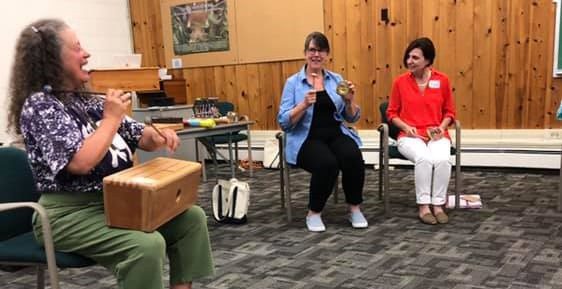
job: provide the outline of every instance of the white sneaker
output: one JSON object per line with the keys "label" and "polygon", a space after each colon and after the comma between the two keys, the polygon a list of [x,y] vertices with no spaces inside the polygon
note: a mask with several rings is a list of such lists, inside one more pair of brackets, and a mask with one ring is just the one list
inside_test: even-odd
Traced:
{"label": "white sneaker", "polygon": [[306,219],[306,224],[309,231],[314,232],[322,232],[326,230],[325,226],[321,218],[321,214],[312,214],[314,215],[307,216]]}
{"label": "white sneaker", "polygon": [[368,223],[361,211],[354,211],[356,212],[351,212],[349,216],[349,220],[353,228],[366,228],[368,227]]}

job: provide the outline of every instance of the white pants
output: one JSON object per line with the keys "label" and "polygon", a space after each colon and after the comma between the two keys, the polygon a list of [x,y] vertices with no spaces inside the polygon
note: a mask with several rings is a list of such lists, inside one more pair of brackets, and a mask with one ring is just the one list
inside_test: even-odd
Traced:
{"label": "white pants", "polygon": [[398,149],[400,153],[415,164],[415,182],[416,198],[417,204],[445,205],[446,200],[447,191],[451,172],[452,165],[449,159],[451,143],[449,139],[443,138],[436,141],[429,141],[427,144],[419,138],[407,137],[401,137],[398,141]]}

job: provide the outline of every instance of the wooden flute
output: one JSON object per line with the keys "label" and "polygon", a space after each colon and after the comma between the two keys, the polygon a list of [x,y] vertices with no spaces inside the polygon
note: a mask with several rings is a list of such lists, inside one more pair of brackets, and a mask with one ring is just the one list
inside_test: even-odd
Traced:
{"label": "wooden flute", "polygon": [[[91,91],[83,90],[53,90],[51,86],[50,85],[46,85],[42,88],[45,93],[74,93],[78,94],[91,95],[101,99],[104,100],[106,99],[106,93],[102,92]],[[124,94],[129,94],[132,92],[126,91],[124,91]]]}

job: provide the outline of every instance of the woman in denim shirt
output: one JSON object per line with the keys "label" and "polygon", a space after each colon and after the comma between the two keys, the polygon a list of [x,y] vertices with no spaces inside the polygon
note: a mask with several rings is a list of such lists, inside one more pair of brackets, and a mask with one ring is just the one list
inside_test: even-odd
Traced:
{"label": "woman in denim shirt", "polygon": [[364,180],[364,163],[360,149],[361,141],[356,133],[347,127],[344,122],[353,123],[360,118],[360,108],[354,102],[354,84],[348,81],[349,91],[343,96],[336,94],[336,88],[343,80],[340,75],[324,68],[330,49],[326,36],[319,32],[313,32],[307,36],[304,46],[306,63],[301,70],[287,79],[283,91],[278,118],[278,122],[286,134],[286,159],[288,163],[298,166],[311,173],[308,213],[306,223],[309,231],[320,232],[326,230],[321,218],[321,213],[336,181],[340,169],[342,173],[342,185],[350,211],[349,220],[354,228],[366,228],[368,224],[359,207],[363,200],[362,195]]}

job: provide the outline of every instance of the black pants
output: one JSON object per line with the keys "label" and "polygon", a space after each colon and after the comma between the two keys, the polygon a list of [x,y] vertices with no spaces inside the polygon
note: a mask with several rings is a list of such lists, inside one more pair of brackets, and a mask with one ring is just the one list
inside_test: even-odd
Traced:
{"label": "black pants", "polygon": [[342,184],[347,204],[356,205],[362,203],[363,199],[362,194],[364,182],[364,161],[360,150],[355,142],[348,136],[341,134],[328,140],[308,139],[305,141],[298,154],[297,161],[298,166],[311,173],[309,201],[309,209],[315,212],[321,212],[332,191],[340,169],[342,172]]}

